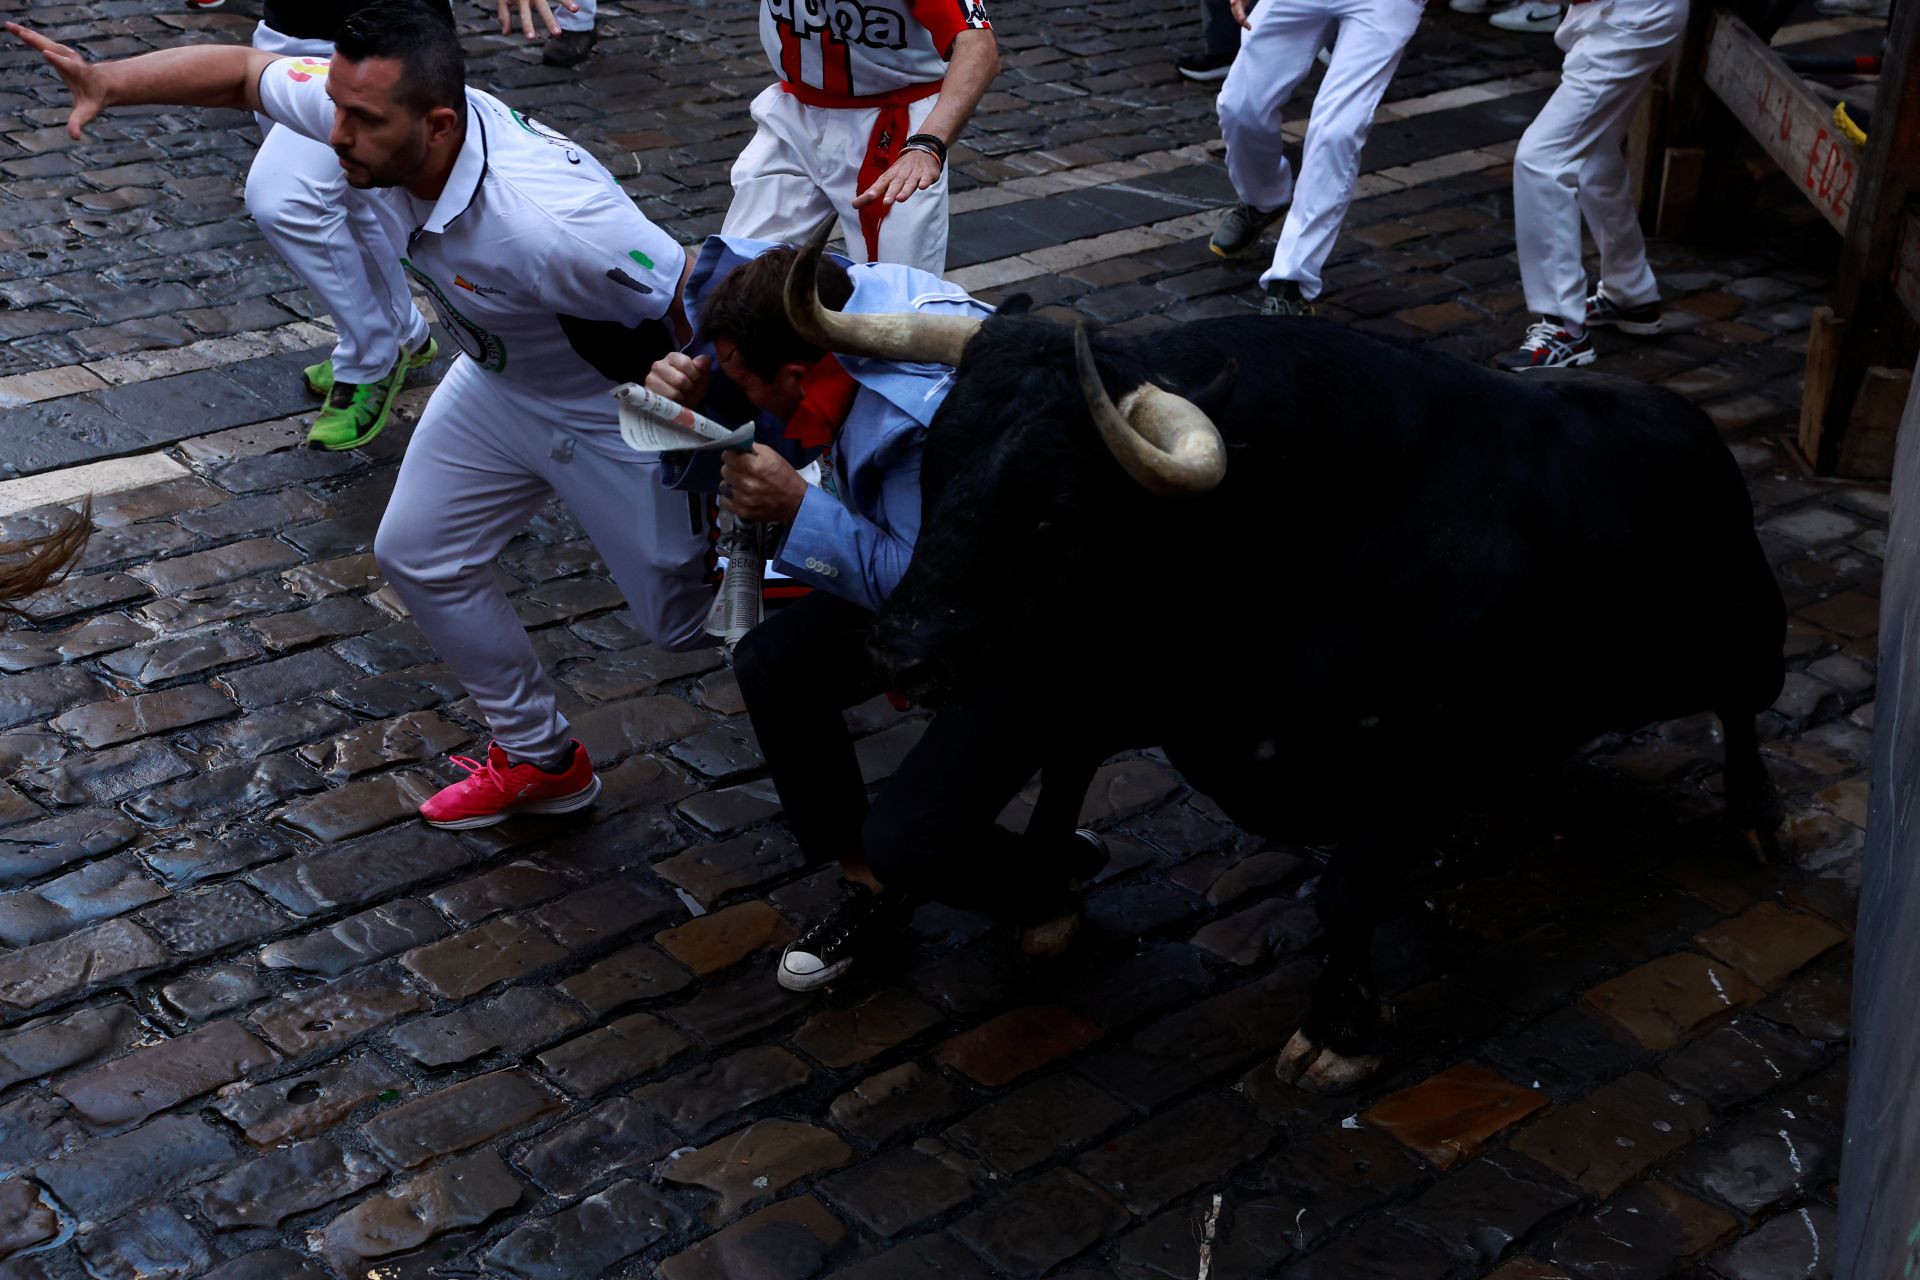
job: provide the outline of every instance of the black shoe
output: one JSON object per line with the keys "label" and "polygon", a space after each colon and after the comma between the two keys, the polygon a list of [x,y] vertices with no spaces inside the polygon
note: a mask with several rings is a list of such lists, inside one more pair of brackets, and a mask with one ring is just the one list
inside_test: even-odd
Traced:
{"label": "black shoe", "polygon": [[1238,257],[1253,248],[1265,230],[1285,215],[1288,206],[1283,205],[1272,210],[1261,211],[1243,203],[1237,203],[1227,209],[1209,241],[1212,252],[1221,257],[1230,258]]}
{"label": "black shoe", "polygon": [[562,31],[559,35],[549,39],[542,52],[542,62],[546,65],[561,67],[572,67],[585,60],[598,38],[594,29],[582,31]]}
{"label": "black shoe", "polygon": [[1314,303],[1303,296],[1299,284],[1289,280],[1277,280],[1265,286],[1261,314],[1265,316],[1312,316],[1316,314]]}
{"label": "black shoe", "polygon": [[1213,82],[1222,80],[1227,76],[1236,55],[1235,50],[1221,53],[1206,53],[1181,57],[1176,62],[1176,69],[1183,78],[1199,82]]}
{"label": "black shoe", "polygon": [[1608,296],[1603,288],[1599,288],[1587,300],[1587,327],[1612,327],[1629,334],[1645,336],[1660,333],[1663,327],[1663,309],[1658,299],[1636,306],[1626,306],[1616,302]]}
{"label": "black shoe", "polygon": [[840,899],[824,918],[784,948],[776,976],[780,987],[797,992],[810,991],[829,983],[847,971],[864,948],[908,923],[915,904],[907,894],[895,891],[876,894],[861,884],[844,882]]}

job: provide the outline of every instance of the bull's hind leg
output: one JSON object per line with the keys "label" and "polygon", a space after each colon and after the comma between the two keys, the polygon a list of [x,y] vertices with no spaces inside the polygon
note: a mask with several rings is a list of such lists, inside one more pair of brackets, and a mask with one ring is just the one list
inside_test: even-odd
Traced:
{"label": "bull's hind leg", "polygon": [[1375,980],[1371,946],[1378,927],[1397,907],[1407,870],[1426,845],[1413,830],[1362,833],[1340,844],[1314,899],[1328,945],[1328,960],[1316,987],[1306,1020],[1283,1049],[1275,1069],[1281,1079],[1316,1093],[1338,1093],[1364,1083],[1380,1069],[1387,1047],[1387,1023]]}
{"label": "bull's hind leg", "polygon": [[1783,861],[1789,844],[1784,830],[1785,812],[1779,794],[1762,758],[1753,714],[1721,713],[1725,747],[1724,786],[1728,843],[1743,855],[1763,865]]}

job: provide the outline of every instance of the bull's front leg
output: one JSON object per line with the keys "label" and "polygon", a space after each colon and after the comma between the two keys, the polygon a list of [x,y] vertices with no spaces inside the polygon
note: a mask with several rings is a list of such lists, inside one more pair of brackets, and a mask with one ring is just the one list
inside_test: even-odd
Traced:
{"label": "bull's front leg", "polygon": [[1396,909],[1407,872],[1427,843],[1411,828],[1359,833],[1339,844],[1314,899],[1328,948],[1327,963],[1318,981],[1305,1022],[1283,1048],[1275,1072],[1283,1080],[1317,1093],[1337,1093],[1359,1086],[1378,1072],[1388,1048],[1388,1020],[1379,996],[1372,959],[1372,944],[1378,926]]}

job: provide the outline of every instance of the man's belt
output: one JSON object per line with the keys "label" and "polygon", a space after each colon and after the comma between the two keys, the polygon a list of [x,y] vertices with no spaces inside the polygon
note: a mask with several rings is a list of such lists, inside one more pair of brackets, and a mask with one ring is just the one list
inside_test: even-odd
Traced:
{"label": "man's belt", "polygon": [[908,105],[939,93],[945,81],[941,80],[907,86],[882,93],[869,95],[852,95],[831,93],[806,84],[782,80],[778,83],[783,91],[810,106],[835,109],[859,109]]}

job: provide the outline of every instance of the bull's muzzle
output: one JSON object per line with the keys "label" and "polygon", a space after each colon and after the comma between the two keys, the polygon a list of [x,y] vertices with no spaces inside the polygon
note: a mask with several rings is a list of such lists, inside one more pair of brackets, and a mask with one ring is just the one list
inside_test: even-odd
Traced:
{"label": "bull's muzzle", "polygon": [[1223,438],[1209,416],[1191,401],[1146,382],[1122,397],[1117,407],[1108,396],[1095,365],[1083,324],[1076,323],[1074,337],[1076,364],[1081,388],[1104,443],[1127,473],[1151,492],[1168,497],[1193,497],[1212,491],[1224,478],[1227,460]]}
{"label": "bull's muzzle", "polygon": [[819,302],[815,281],[819,258],[836,225],[837,214],[825,218],[793,262],[786,282],[785,305],[790,324],[801,339],[828,352],[911,363],[957,366],[968,342],[979,329],[982,321],[974,317],[915,313],[851,314],[831,311]]}

